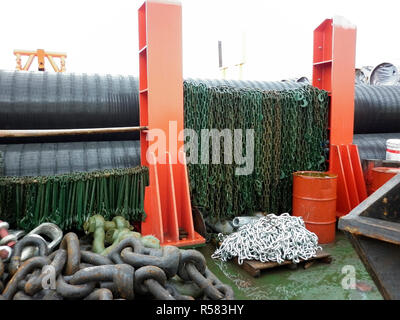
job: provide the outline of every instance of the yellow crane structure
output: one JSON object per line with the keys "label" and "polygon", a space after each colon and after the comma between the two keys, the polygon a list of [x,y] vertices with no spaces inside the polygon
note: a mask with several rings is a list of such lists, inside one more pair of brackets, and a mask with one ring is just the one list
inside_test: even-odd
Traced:
{"label": "yellow crane structure", "polygon": [[[52,52],[48,52],[43,49],[37,49],[36,51],[22,50],[14,50],[14,54],[16,57],[16,70],[28,71],[32,64],[32,63],[36,56],[38,60],[38,71],[45,71],[45,59],[47,59],[55,72],[66,72],[65,61],[67,55],[66,53]],[[29,56],[24,66],[22,66],[22,56]],[[57,65],[55,58],[60,59],[60,66]]]}

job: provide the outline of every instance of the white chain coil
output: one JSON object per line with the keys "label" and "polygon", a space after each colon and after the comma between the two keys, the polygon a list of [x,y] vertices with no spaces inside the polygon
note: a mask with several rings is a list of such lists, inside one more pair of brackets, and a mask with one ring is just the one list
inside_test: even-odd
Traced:
{"label": "white chain coil", "polygon": [[211,257],[215,259],[226,261],[234,257],[238,257],[238,263],[242,264],[244,260],[257,260],[263,262],[276,262],[280,264],[285,260],[290,260],[294,263],[299,263],[300,259],[305,260],[315,257],[318,249],[322,249],[318,244],[318,238],[316,234],[311,232],[306,229],[302,217],[298,217],[290,216],[287,212],[279,216],[274,214],[270,214],[255,221],[239,228],[237,232],[231,234],[226,236],[220,233],[218,237],[222,244],[214,253]]}

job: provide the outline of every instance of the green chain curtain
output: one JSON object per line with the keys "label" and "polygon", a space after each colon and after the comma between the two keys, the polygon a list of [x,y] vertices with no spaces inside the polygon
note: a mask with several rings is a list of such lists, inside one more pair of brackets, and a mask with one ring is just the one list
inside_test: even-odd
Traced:
{"label": "green chain curtain", "polygon": [[144,190],[148,183],[148,167],[136,167],[125,169],[118,169],[50,176],[28,177],[0,177],[0,218],[21,229],[30,230],[43,222],[53,222],[64,230],[74,229],[82,229],[84,223],[92,214],[102,214],[107,221],[119,214],[128,220],[141,221],[144,217]]}
{"label": "green chain curtain", "polygon": [[[188,164],[190,187],[193,204],[201,208],[204,215],[230,219],[235,216],[242,215],[259,210],[270,213],[290,212],[292,199],[292,173],[301,170],[315,170],[322,171],[326,170],[327,144],[327,131],[329,98],[327,92],[310,86],[282,91],[264,91],[256,89],[239,88],[224,86],[212,86],[185,81],[184,86],[185,127],[200,133],[200,129],[254,129],[254,169],[251,175],[235,175],[236,164]],[[224,156],[223,144],[221,140],[220,159]],[[245,144],[243,140],[243,155],[245,155]],[[211,160],[211,138],[209,154]],[[199,147],[199,160],[201,156],[201,148]],[[200,134],[198,144],[202,143]]]}

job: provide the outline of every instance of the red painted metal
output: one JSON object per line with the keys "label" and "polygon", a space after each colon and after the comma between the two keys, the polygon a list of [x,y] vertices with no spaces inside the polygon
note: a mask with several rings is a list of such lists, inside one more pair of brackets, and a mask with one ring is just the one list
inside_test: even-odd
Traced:
{"label": "red painted metal", "polygon": [[[178,1],[146,0],[138,11],[139,35],[139,88],[140,122],[141,126],[146,126],[149,130],[142,131],[140,136],[142,165],[149,166],[149,185],[145,191],[145,211],[147,216],[141,227],[141,233],[156,235],[164,245],[189,246],[205,243],[205,239],[194,230],[185,155],[182,151],[183,141],[178,140],[178,134],[183,128],[183,88],[182,65],[182,10],[181,5]],[[158,143],[161,138],[156,131],[164,133],[165,145]],[[180,228],[185,230],[188,235],[180,240],[179,232]]]}
{"label": "red painted metal", "polygon": [[307,229],[317,235],[320,244],[332,243],[335,239],[336,225],[336,211],[337,189],[337,175],[327,173],[304,171],[293,173],[293,216],[299,216],[303,217]]}
{"label": "red painted metal", "polygon": [[400,174],[400,168],[384,167],[376,167],[371,170],[371,184],[369,189],[368,192],[369,195],[373,193],[377,190],[397,174]]}
{"label": "red painted metal", "polygon": [[354,108],[355,60],[356,36],[356,28],[343,19],[336,18],[334,19],[326,19],[314,32],[313,82],[313,86],[328,91],[330,96],[329,127],[330,150],[329,167],[330,172],[338,175],[338,183],[337,216],[344,216],[367,197],[366,187],[363,175],[361,163],[358,154],[357,146],[353,145]]}

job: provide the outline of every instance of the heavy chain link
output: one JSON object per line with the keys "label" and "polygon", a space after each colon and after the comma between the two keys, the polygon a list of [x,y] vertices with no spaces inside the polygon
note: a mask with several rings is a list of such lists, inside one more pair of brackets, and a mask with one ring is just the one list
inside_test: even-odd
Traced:
{"label": "heavy chain link", "polygon": [[[16,244],[10,263],[5,263],[0,258],[0,300],[29,300],[50,299],[54,300],[73,299],[101,300],[122,299],[131,300],[141,296],[155,299],[172,300],[194,300],[192,296],[185,295],[168,280],[176,277],[196,284],[200,291],[196,298],[211,299],[234,299],[232,288],[223,284],[208,270],[204,256],[196,250],[183,250],[173,246],[166,246],[159,249],[148,248],[144,247],[140,240],[132,236],[123,240],[106,256],[83,250],[83,246],[75,233],[70,232],[64,236],[58,249],[49,254],[46,241],[42,238],[31,235],[27,236]],[[33,245],[39,247],[38,254],[22,263],[20,257],[23,249]],[[48,289],[43,287],[43,281],[49,278],[47,273],[49,269],[54,270],[55,288]]]}

